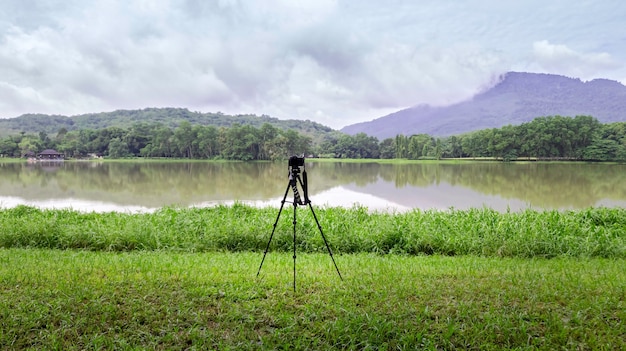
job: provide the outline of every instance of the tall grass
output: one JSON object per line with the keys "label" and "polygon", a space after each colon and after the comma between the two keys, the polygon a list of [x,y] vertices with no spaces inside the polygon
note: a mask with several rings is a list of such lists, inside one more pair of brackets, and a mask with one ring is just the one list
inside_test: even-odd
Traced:
{"label": "tall grass", "polygon": [[[527,211],[503,213],[488,209],[429,211],[416,210],[404,213],[371,213],[362,207],[348,208],[317,208],[316,214],[332,249],[340,253],[366,252],[384,254],[390,253],[409,254],[473,255],[493,257],[595,257],[626,258],[626,209],[592,208],[579,211]],[[100,250],[105,251],[162,250],[196,252],[219,251],[263,251],[269,238],[278,210],[274,208],[257,208],[240,204],[235,205],[185,209],[164,208],[152,213],[83,213],[71,210],[45,210],[24,206],[0,210],[0,247],[8,248],[17,247]],[[326,247],[309,209],[302,207],[297,212],[297,249],[306,252],[326,252]],[[293,242],[292,207],[288,206],[281,213],[271,247],[274,251],[291,251]]]}

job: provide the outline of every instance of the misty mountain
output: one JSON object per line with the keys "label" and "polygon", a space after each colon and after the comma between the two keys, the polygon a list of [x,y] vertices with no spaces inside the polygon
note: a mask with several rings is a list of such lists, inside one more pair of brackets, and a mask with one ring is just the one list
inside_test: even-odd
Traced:
{"label": "misty mountain", "polygon": [[352,135],[362,132],[381,140],[401,134],[408,135],[423,133],[435,136],[457,135],[472,131],[490,128],[498,128],[508,125],[518,125],[543,116],[561,116],[574,117],[580,115],[593,116],[602,123],[626,121],[626,87],[618,82],[605,79],[597,79],[586,82],[576,79],[557,75],[513,72],[509,72],[501,76],[495,85],[468,100],[444,107],[421,105],[396,112],[371,121],[346,126],[340,131]]}

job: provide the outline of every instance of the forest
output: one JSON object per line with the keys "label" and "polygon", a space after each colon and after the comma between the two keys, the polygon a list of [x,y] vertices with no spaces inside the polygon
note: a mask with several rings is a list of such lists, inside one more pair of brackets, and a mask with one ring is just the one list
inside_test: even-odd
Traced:
{"label": "forest", "polygon": [[365,159],[436,159],[459,158],[493,158],[504,161],[513,161],[521,159],[599,161],[626,161],[626,122],[602,124],[592,116],[565,117],[561,116],[546,116],[515,126],[511,125],[447,137],[434,137],[426,134],[400,135],[380,141],[376,138],[362,133],[350,135],[331,130],[315,137],[294,129],[285,129],[266,122],[259,126],[235,123],[228,126],[203,125],[182,121],[175,127],[159,123],[136,122],[129,127],[109,127],[94,129],[69,130],[63,127],[53,134],[42,131],[38,133],[15,133],[0,139],[0,157],[23,157],[29,153],[36,153],[46,149],[53,149],[65,154],[65,158],[85,158],[89,157],[124,158],[138,157],[240,160],[244,161],[284,159],[292,155],[305,155],[309,157]]}

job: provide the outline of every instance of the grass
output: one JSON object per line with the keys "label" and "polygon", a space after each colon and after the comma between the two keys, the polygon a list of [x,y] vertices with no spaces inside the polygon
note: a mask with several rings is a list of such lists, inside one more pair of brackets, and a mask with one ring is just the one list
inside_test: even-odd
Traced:
{"label": "grass", "polygon": [[372,213],[362,207],[315,209],[344,280],[340,280],[308,208],[297,212],[297,291],[293,292],[293,208],[284,208],[259,278],[255,277],[278,210],[238,205],[187,209],[165,208],[153,213],[86,213],[70,210],[42,210],[25,206],[0,210],[0,349],[66,350],[137,349],[186,350],[191,349],[284,350],[336,349],[463,350],[607,350],[626,349],[626,209],[591,208],[583,211],[532,211],[501,213],[487,209]]}
{"label": "grass", "polygon": [[255,277],[262,253],[252,253],[108,252],[26,249],[0,249],[0,344],[6,349],[61,349],[65,350],[102,349],[273,349],[394,349],[455,350],[545,349],[610,350],[626,348],[626,266],[623,260],[603,259],[537,259],[356,254],[335,256],[345,281],[340,281],[327,254],[299,254],[297,264],[298,291],[294,293],[291,288],[293,262],[290,254],[269,252],[259,279]]}
{"label": "grass", "polygon": [[[592,208],[580,211],[527,211],[503,213],[488,209],[437,211],[414,210],[406,213],[371,213],[361,206],[349,209],[337,208],[322,208],[315,211],[332,249],[342,253],[362,253],[426,255],[473,255],[489,257],[520,257],[524,258],[583,257],[626,258],[626,209]],[[192,252],[225,251],[264,251],[278,210],[274,208],[257,208],[240,204],[229,206],[183,209],[165,208],[153,213],[83,213],[72,210],[45,210],[24,206],[0,210],[0,247],[10,248],[19,247],[61,249],[82,249],[98,251],[165,250]],[[311,253],[326,252],[326,247],[309,209],[303,207],[298,213],[298,221],[296,229],[298,250]],[[293,207],[287,206],[282,211],[272,243],[272,250],[288,252],[293,249]]]}
{"label": "grass", "polygon": [[26,161],[26,159],[22,158],[4,157],[0,157],[0,164],[7,163],[25,163]]}
{"label": "grass", "polygon": [[[361,159],[339,158],[306,158],[306,163],[310,162],[327,163],[374,163],[389,164],[387,163],[396,164],[441,164],[458,163],[472,161],[482,161],[477,159],[467,158],[443,158],[438,160],[436,159],[409,159],[405,158],[401,159],[377,159],[365,158]],[[498,161],[494,158],[490,158],[489,161]]]}
{"label": "grass", "polygon": [[[96,162],[119,163],[232,163],[247,162],[245,161],[236,160],[214,159],[175,158],[169,157],[135,157],[119,158],[115,158],[103,157],[105,158],[90,160]],[[254,161],[257,162],[270,162],[268,161]]]}

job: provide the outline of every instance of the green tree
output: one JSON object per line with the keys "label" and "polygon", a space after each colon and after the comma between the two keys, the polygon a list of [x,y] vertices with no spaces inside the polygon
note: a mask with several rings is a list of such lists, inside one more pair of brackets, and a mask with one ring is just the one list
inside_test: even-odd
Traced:
{"label": "green tree", "polygon": [[441,153],[442,157],[453,158],[457,158],[462,157],[463,151],[460,138],[456,136],[451,136],[443,140],[441,146],[442,150]]}
{"label": "green tree", "polygon": [[72,150],[73,156],[84,156],[97,150],[92,142],[97,139],[98,133],[96,130],[88,129],[78,130],[77,138],[77,142],[74,144],[76,148]]}
{"label": "green tree", "polygon": [[89,153],[94,153],[98,155],[103,155],[108,153],[108,149],[110,141],[115,138],[122,140],[127,140],[127,131],[123,129],[116,127],[110,127],[94,131],[92,135],[92,140],[87,144],[86,148]]}
{"label": "green tree", "polygon": [[190,158],[194,158],[197,149],[196,145],[197,138],[197,129],[194,129],[191,124],[187,121],[182,121],[179,126],[174,132],[173,140],[178,149],[183,157]]}
{"label": "green tree", "polygon": [[418,137],[414,135],[415,136],[411,136],[408,140],[408,145],[406,153],[406,157],[409,159],[419,159],[423,154],[424,144],[420,142]]}
{"label": "green tree", "polygon": [[18,143],[17,143],[10,137],[8,137],[0,140],[0,157],[17,157],[21,156],[19,152],[19,148]]}
{"label": "green tree", "polygon": [[461,146],[464,154],[474,158],[482,156],[481,137],[479,132],[474,132],[470,134],[467,134],[461,137]]}
{"label": "green tree", "polygon": [[259,145],[258,130],[250,125],[243,125],[235,124],[225,130],[224,139],[223,137],[224,143],[222,146],[222,158],[233,160],[241,160],[245,161],[258,159],[259,151]]}
{"label": "green tree", "polygon": [[127,143],[119,138],[113,138],[115,139],[110,140],[108,147],[108,154],[110,158],[120,158],[127,157],[129,154],[129,148]]}
{"label": "green tree", "polygon": [[219,133],[217,128],[213,126],[207,126],[203,127],[199,127],[197,132],[198,140],[198,147],[199,151],[204,157],[209,158],[214,158],[220,154],[220,147],[218,137],[219,137]]}
{"label": "green tree", "polygon": [[408,149],[409,141],[407,137],[401,134],[395,136],[395,158],[399,158],[401,159],[410,157],[408,155]]}
{"label": "green tree", "polygon": [[55,147],[54,146],[52,141],[48,136],[48,135],[45,131],[41,131],[40,133],[39,131],[39,138],[40,142],[39,147],[42,149],[46,149]]}
{"label": "green tree", "polygon": [[69,132],[64,135],[63,139],[57,145],[57,151],[64,153],[68,157],[75,157],[80,154],[80,150],[83,148],[79,144],[79,132]]}
{"label": "green tree", "polygon": [[515,160],[518,156],[518,148],[519,148],[517,139],[516,128],[510,125],[508,125],[498,129],[491,129],[488,151],[489,149],[491,156],[507,161]]}
{"label": "green tree", "polygon": [[619,143],[613,140],[601,139],[596,139],[584,150],[583,157],[585,160],[594,161],[611,161],[617,159],[618,154],[622,153]]}
{"label": "green tree", "polygon": [[288,130],[281,130],[279,134],[278,140],[278,144],[283,153],[284,156],[287,157],[294,155],[308,155],[311,151],[311,145],[312,141],[310,137],[301,135],[296,131],[292,129]]}
{"label": "green tree", "polygon": [[435,141],[434,154],[434,155],[438,161],[440,159],[442,158],[443,151],[444,152],[442,140],[439,138],[438,137]]}
{"label": "green tree", "polygon": [[25,155],[29,150],[36,153],[43,150],[41,142],[39,138],[32,135],[23,135],[18,145],[20,151],[20,155]]}
{"label": "green tree", "polygon": [[174,139],[173,141],[174,132],[169,128],[163,125],[158,125],[153,131],[153,135],[150,142],[141,150],[141,155],[149,157],[172,157],[174,154]]}
{"label": "green tree", "polygon": [[268,123],[264,123],[260,128],[258,133],[260,146],[259,154],[259,158],[264,160],[268,160],[280,158],[282,155],[278,144],[277,143],[277,138],[279,134],[279,129]]}
{"label": "green tree", "polygon": [[364,133],[359,133],[354,136],[352,141],[354,150],[354,158],[378,158],[380,154],[379,147],[379,143],[377,137],[369,136]]}
{"label": "green tree", "polygon": [[112,130],[110,138],[112,139],[117,137],[122,138],[128,146],[128,151],[131,155],[138,156],[140,155],[142,149],[146,147],[150,143],[157,125],[145,123],[137,123],[132,125],[133,126],[126,131],[119,134],[124,134],[118,136],[114,134],[116,130]]}
{"label": "green tree", "polygon": [[357,153],[355,144],[354,137],[350,135],[344,134],[339,137],[335,146],[334,153],[336,158],[356,158]]}
{"label": "green tree", "polygon": [[379,148],[380,154],[380,158],[385,159],[392,159],[396,157],[396,149],[395,140],[397,139],[391,138],[387,138],[382,141],[381,142]]}
{"label": "green tree", "polygon": [[55,138],[56,138],[58,142],[62,141],[65,136],[68,132],[68,130],[64,127],[63,127],[58,130]]}
{"label": "green tree", "polygon": [[429,156],[428,153],[431,147],[434,147],[433,139],[430,135],[426,134],[416,134],[409,137],[408,142],[408,146],[406,154],[407,158],[412,159],[418,159],[424,157]]}

